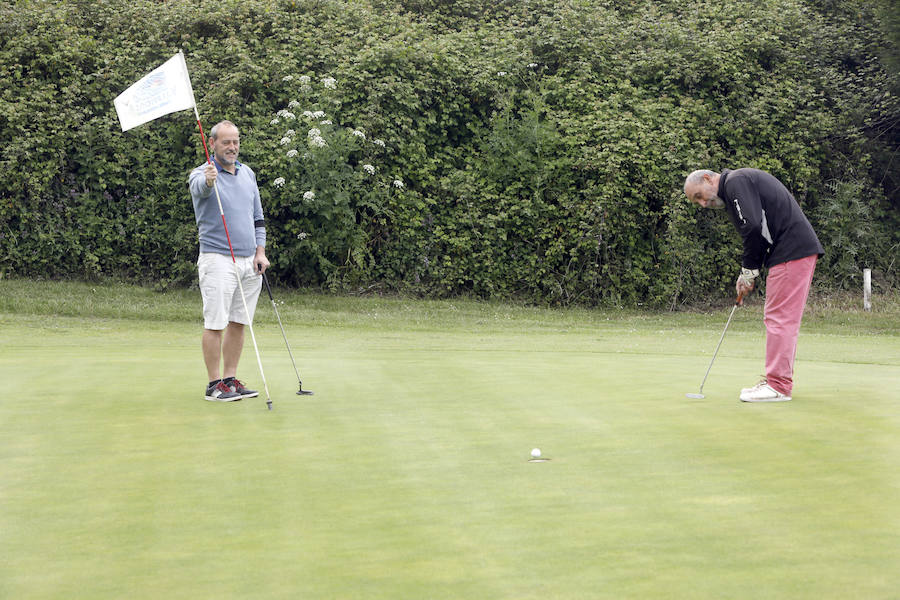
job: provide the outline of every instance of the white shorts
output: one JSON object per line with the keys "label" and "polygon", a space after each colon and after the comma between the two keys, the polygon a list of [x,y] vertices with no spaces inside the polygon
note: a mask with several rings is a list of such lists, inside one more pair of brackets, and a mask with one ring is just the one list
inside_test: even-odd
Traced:
{"label": "white shorts", "polygon": [[[231,256],[214,253],[201,253],[197,261],[200,287],[203,305],[204,328],[212,330],[224,330],[230,321],[246,325],[251,323],[262,286],[262,276],[254,269],[254,257],[236,257],[233,263]],[[249,312],[249,319],[244,308],[244,303],[241,298],[241,290],[236,277],[236,271],[240,275],[246,302],[246,307]]]}

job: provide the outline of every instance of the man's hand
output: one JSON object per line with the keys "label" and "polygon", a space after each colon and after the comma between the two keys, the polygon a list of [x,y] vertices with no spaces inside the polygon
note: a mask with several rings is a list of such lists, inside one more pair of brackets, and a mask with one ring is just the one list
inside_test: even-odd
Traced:
{"label": "man's hand", "polygon": [[217,178],[217,168],[212,164],[208,163],[205,169],[204,175],[205,173],[206,183],[207,187],[212,188],[214,185]]}
{"label": "man's hand", "polygon": [[264,247],[258,246],[256,252],[254,259],[254,265],[258,273],[262,274],[271,265],[265,254]]}
{"label": "man's hand", "polygon": [[759,269],[752,269],[742,268],[739,276],[736,282],[737,304],[742,306],[743,298],[753,290],[755,286],[754,280],[759,274]]}

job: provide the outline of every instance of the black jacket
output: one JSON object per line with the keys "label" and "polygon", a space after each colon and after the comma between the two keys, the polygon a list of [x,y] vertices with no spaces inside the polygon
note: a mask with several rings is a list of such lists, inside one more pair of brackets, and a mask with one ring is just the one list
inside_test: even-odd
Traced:
{"label": "black jacket", "polygon": [[759,269],[763,266],[769,267],[815,254],[821,257],[825,252],[813,229],[794,197],[779,180],[767,172],[750,168],[743,168],[734,170],[722,170],[717,195],[724,201],[726,211],[743,239],[743,250],[742,266],[749,269]]}

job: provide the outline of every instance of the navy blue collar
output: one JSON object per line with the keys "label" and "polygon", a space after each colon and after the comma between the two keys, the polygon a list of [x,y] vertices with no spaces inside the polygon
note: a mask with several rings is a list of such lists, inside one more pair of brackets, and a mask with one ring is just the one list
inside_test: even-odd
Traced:
{"label": "navy blue collar", "polygon": [[[218,172],[224,172],[229,173],[224,168],[217,160],[215,156],[213,156],[212,159],[214,165],[215,165]],[[235,163],[235,175],[239,171],[242,164],[236,160]]]}

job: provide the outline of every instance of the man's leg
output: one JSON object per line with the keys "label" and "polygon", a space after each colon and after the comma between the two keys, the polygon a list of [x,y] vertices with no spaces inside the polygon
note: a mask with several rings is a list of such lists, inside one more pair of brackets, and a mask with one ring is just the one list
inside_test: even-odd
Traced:
{"label": "man's leg", "polygon": [[244,325],[234,322],[229,322],[224,333],[224,340],[222,344],[222,352],[224,363],[223,378],[235,377],[244,341]]}
{"label": "man's leg", "polygon": [[235,279],[230,257],[213,253],[201,253],[198,259],[198,274],[203,307],[204,330],[202,336],[202,349],[204,361],[208,372],[209,381],[221,380],[221,369],[223,334],[228,322],[229,299],[233,294],[237,283]]}
{"label": "man's leg", "polygon": [[203,252],[198,258],[198,271],[200,288],[203,304],[204,329],[201,343],[204,362],[208,373],[208,381],[216,384],[206,386],[205,395],[206,400],[211,401],[229,402],[242,399],[241,395],[232,391],[221,381],[224,338],[227,341],[228,309],[228,300],[232,295],[237,282],[231,261],[226,256]]}
{"label": "man's leg", "polygon": [[208,377],[210,382],[221,379],[220,372],[220,365],[222,353],[222,331],[218,330],[204,329],[202,337],[202,349],[204,361],[208,372]]}
{"label": "man's leg", "polygon": [[[231,271],[241,277],[241,286],[235,288],[230,304],[228,323],[224,333],[223,352],[224,365],[223,378],[235,377],[244,342],[245,324],[251,323],[255,310],[262,283],[262,277],[254,271],[252,257],[238,257]],[[244,299],[240,296],[243,289]]]}
{"label": "man's leg", "polygon": [[813,255],[808,257],[781,264],[771,268],[766,281],[766,296],[764,321],[766,328],[766,380],[769,386],[778,392],[787,396],[791,396],[793,384],[793,369],[800,326],[818,256]]}

